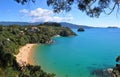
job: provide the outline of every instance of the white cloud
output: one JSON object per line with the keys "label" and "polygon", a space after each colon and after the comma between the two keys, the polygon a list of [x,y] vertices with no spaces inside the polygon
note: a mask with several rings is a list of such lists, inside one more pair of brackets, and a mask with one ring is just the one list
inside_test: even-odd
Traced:
{"label": "white cloud", "polygon": [[20,10],[20,13],[26,13],[30,12],[26,9],[22,9],[24,10]]}
{"label": "white cloud", "polygon": [[26,9],[20,10],[20,14],[21,13],[25,15],[27,14],[27,17],[28,15],[31,19],[31,22],[49,22],[47,21],[56,22],[62,22],[69,21],[73,20],[73,19],[72,15],[69,14],[65,16],[59,16],[53,13],[53,11],[47,9],[37,8],[37,9],[29,11]]}

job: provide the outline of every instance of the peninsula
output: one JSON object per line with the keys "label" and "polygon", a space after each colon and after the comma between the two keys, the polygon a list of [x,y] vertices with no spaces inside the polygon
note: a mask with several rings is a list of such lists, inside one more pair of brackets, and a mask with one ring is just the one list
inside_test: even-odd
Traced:
{"label": "peninsula", "polygon": [[53,36],[59,35],[64,37],[67,36],[72,36],[76,35],[71,29],[66,27],[62,27],[61,24],[55,23],[45,23],[38,25],[34,25],[30,26],[28,25],[24,26],[16,25],[10,25],[8,26],[0,25],[0,76],[5,77],[53,77],[56,75],[54,74],[50,74],[43,71],[40,66],[35,65],[30,57],[32,56],[31,54],[33,50],[32,50],[35,45],[38,44],[49,44],[53,42],[52,39]]}

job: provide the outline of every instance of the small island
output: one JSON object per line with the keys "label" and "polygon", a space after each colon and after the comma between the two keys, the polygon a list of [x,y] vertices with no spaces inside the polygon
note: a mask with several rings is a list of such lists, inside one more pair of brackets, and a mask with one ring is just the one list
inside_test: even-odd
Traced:
{"label": "small island", "polygon": [[84,28],[80,28],[76,31],[80,32],[84,32],[86,30]]}
{"label": "small island", "polygon": [[110,26],[106,28],[116,29],[119,27],[114,27]]}

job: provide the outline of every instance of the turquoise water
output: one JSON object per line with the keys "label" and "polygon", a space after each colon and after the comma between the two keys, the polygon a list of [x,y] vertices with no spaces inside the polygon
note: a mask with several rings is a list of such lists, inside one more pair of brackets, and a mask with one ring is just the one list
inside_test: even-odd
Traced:
{"label": "turquoise water", "polygon": [[52,39],[55,41],[53,44],[45,45],[39,45],[35,53],[35,59],[37,64],[41,65],[42,69],[50,73],[55,73],[56,75],[56,77],[96,77],[92,75],[91,76],[91,71],[97,69],[106,68],[115,66],[115,59],[120,53],[120,29],[86,29],[86,31],[84,32],[77,32],[76,30],[72,30],[78,34],[78,36],[64,37],[56,37]]}

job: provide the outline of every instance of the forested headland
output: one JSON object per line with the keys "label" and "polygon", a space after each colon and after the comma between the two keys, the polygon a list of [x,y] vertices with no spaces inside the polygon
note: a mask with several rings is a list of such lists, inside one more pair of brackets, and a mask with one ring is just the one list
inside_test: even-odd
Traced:
{"label": "forested headland", "polygon": [[46,73],[46,72],[42,70],[40,66],[32,65],[28,64],[25,66],[21,66],[17,63],[15,55],[19,53],[19,48],[22,46],[26,45],[28,43],[46,44],[49,44],[53,42],[52,40],[52,36],[53,37],[57,35],[64,36],[62,37],[68,36],[72,36],[76,35],[71,29],[66,27],[62,27],[61,24],[57,23],[42,23],[44,24],[36,25],[27,25],[23,26],[19,25],[10,25],[8,26],[0,25],[0,77],[53,77],[56,75],[54,74]]}

